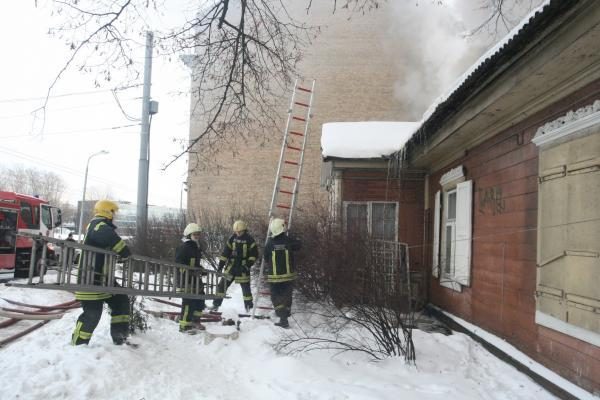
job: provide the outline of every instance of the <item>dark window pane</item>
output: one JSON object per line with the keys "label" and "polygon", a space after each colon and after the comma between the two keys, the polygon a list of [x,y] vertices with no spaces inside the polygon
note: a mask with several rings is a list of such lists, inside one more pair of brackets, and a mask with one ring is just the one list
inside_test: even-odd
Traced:
{"label": "dark window pane", "polygon": [[456,199],[457,199],[456,195],[456,191],[454,191],[448,194],[448,209],[447,216],[448,214],[448,219],[455,219],[456,217]]}
{"label": "dark window pane", "polygon": [[451,273],[452,269],[452,243],[454,239],[452,236],[452,232],[453,232],[452,226],[448,225],[446,227],[446,231],[445,260],[445,272],[449,274]]}
{"label": "dark window pane", "polygon": [[347,229],[349,233],[353,233],[363,235],[367,235],[367,221],[368,223],[367,214],[367,204],[347,204],[347,213],[346,217]]}
{"label": "dark window pane", "polygon": [[26,203],[22,202],[21,205],[21,212],[20,217],[22,221],[26,224],[27,228],[33,229],[37,228],[34,222],[34,217],[32,209],[30,205]]}
{"label": "dark window pane", "polygon": [[51,227],[51,217],[50,208],[46,206],[42,206],[42,221],[46,227]]}
{"label": "dark window pane", "polygon": [[396,221],[396,203],[374,203],[372,206],[372,232],[375,239],[389,240],[391,241],[395,240],[397,228]]}

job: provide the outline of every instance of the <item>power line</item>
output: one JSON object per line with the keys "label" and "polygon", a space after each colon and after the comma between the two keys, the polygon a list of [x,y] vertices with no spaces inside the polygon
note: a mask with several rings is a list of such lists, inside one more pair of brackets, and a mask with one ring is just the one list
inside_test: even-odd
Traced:
{"label": "power line", "polygon": [[123,108],[121,104],[116,91],[112,91],[112,94],[116,102],[124,117],[128,120],[138,122],[136,121],[141,121],[141,119],[132,117],[127,114]]}
{"label": "power line", "polygon": [[[141,124],[127,124],[127,125],[99,128],[83,130],[63,131],[54,132],[48,133],[43,134],[45,135],[63,135],[84,133],[106,131],[115,130],[137,126]],[[16,135],[8,136],[0,136],[0,139],[22,138],[28,136],[32,136],[29,132]],[[119,134],[123,134],[123,132],[119,132]],[[132,131],[128,133],[133,133]]]}
{"label": "power line", "polygon": [[[107,102],[104,102],[88,104],[81,105],[69,107],[57,108],[51,108],[50,110],[51,112],[64,111],[68,111],[78,109],[82,109],[92,107],[97,107],[97,106],[113,104],[112,100]],[[33,116],[31,112],[26,112],[28,113],[9,115],[0,115],[0,119],[8,119],[26,117],[31,117]],[[134,97],[130,98],[124,100],[126,101],[138,101],[141,99],[138,97]]]}
{"label": "power line", "polygon": [[[37,164],[42,164],[54,168],[58,169],[62,171],[79,177],[83,177],[85,175],[83,173],[75,169],[71,168],[58,164],[47,161],[22,153],[18,151],[0,146],[0,152],[6,153],[15,157],[35,162]],[[124,190],[130,190],[130,187],[117,182],[106,180],[89,174],[89,177],[101,183],[109,185],[116,186]]]}
{"label": "power line", "polygon": [[96,90],[92,91],[80,92],[74,92],[55,95],[51,95],[43,97],[21,98],[4,99],[0,99],[0,103],[9,103],[24,102],[40,100],[45,100],[48,98],[57,98],[75,96],[94,94],[97,94],[105,92],[117,91],[126,90],[138,87],[143,85],[141,84],[136,84],[134,85],[118,87],[113,89]]}

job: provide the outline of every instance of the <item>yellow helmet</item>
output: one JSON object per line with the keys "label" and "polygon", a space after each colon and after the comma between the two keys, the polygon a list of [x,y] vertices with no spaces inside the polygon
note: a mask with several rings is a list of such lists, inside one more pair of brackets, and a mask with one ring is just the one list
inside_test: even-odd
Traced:
{"label": "yellow helmet", "polygon": [[94,207],[94,215],[104,217],[109,219],[113,219],[115,214],[119,209],[117,203],[110,200],[99,200]]}
{"label": "yellow helmet", "polygon": [[284,232],[285,232],[286,228],[285,227],[285,223],[284,219],[276,218],[271,221],[269,228],[270,228],[271,235],[274,237],[279,235]]}
{"label": "yellow helmet", "polygon": [[191,223],[187,225],[184,230],[183,235],[186,236],[193,234],[193,233],[202,232],[202,230],[200,226],[197,224],[195,223]]}
{"label": "yellow helmet", "polygon": [[247,225],[244,221],[240,220],[238,220],[234,222],[233,227],[233,231],[236,232],[240,232],[246,230],[247,230]]}

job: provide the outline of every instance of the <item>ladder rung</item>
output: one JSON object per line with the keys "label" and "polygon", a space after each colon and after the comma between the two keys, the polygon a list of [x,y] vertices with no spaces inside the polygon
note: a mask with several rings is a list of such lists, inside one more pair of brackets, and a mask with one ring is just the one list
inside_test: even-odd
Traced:
{"label": "ladder rung", "polygon": [[305,103],[297,102],[294,103],[297,105],[303,106],[305,107],[309,107],[309,105]]}
{"label": "ladder rung", "polygon": [[305,118],[297,117],[298,116],[293,116],[292,119],[304,122],[307,120]]}
{"label": "ladder rung", "polygon": [[260,306],[255,307],[258,309],[269,310],[273,310],[273,307],[268,307]]}
{"label": "ladder rung", "polygon": [[288,195],[293,195],[293,192],[284,190],[280,190],[281,193],[290,194]]}
{"label": "ladder rung", "polygon": [[311,93],[312,91],[313,90],[302,87],[298,86],[297,89],[305,92]]}
{"label": "ladder rung", "polygon": [[290,209],[292,208],[289,206],[284,205],[280,204],[277,204],[278,209],[279,208]]}
{"label": "ladder rung", "polygon": [[298,151],[301,151],[302,149],[297,147],[291,146],[288,145],[287,148]]}
{"label": "ladder rung", "polygon": [[304,134],[300,132],[292,131],[291,131],[288,133],[299,136],[304,136]]}
{"label": "ladder rung", "polygon": [[298,165],[300,164],[298,162],[288,161],[287,160],[283,162],[287,163],[285,164]]}
{"label": "ladder rung", "polygon": [[294,177],[283,175],[280,177],[291,180],[296,180],[296,178]]}

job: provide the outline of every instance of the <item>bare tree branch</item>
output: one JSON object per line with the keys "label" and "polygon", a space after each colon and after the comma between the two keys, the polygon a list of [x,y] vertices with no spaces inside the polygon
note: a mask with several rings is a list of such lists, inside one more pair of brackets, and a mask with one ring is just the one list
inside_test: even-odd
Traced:
{"label": "bare tree branch", "polygon": [[[200,124],[193,131],[196,136],[181,143],[181,149],[162,169],[167,168],[182,156],[189,154],[192,168],[202,168],[214,161],[216,151],[227,147],[235,154],[238,144],[250,139],[266,141],[265,133],[276,125],[281,95],[298,74],[297,66],[306,48],[318,33],[319,29],[296,20],[288,10],[289,5],[299,0],[204,0],[196,3],[192,16],[182,25],[167,32],[155,34],[156,48],[159,55],[169,57],[186,54],[191,57],[193,96],[195,103],[192,109],[192,119]],[[129,76],[139,76],[138,66],[131,55],[139,43],[144,30],[149,30],[149,16],[161,9],[160,0],[48,0],[64,23],[51,31],[71,45],[72,53],[49,87],[47,100],[37,111],[45,112],[50,93],[67,69],[76,67],[83,72],[99,72],[106,82],[114,79],[113,72],[129,72]],[[387,0],[331,0],[332,13],[344,8],[349,14],[364,13],[380,7]],[[504,11],[508,0],[482,0],[491,9],[490,16],[479,28],[493,24],[498,27],[512,24]],[[306,12],[310,12],[313,0],[305,0]],[[442,0],[427,0],[438,4]],[[526,0],[509,0],[514,3]]]}

